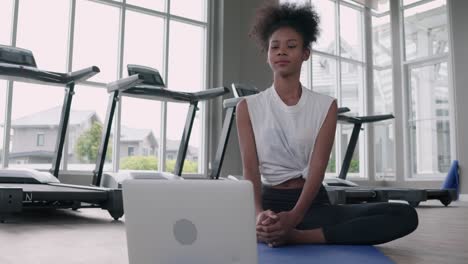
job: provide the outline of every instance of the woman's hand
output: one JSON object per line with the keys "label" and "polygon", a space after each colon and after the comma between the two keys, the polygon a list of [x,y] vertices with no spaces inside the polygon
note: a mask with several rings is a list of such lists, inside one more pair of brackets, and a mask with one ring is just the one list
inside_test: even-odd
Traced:
{"label": "woman's hand", "polygon": [[275,222],[278,218],[278,217],[274,212],[270,210],[265,210],[267,211],[263,211],[257,214],[256,224],[257,226],[261,225],[263,226],[267,226]]}
{"label": "woman's hand", "polygon": [[[267,210],[261,212],[257,214],[256,225],[257,232],[258,231],[260,227],[268,226],[273,224],[278,220],[278,216],[272,211],[271,210]],[[264,243],[268,243],[267,239],[268,238],[258,232],[257,233],[257,241],[260,242]]]}
{"label": "woman's hand", "polygon": [[[281,212],[275,215],[277,217],[274,219],[268,218],[263,221],[264,223],[268,222],[268,225],[260,224],[257,223],[257,237],[260,242],[264,242],[272,246],[282,245],[288,241],[288,237],[290,236],[292,232],[302,219],[293,213],[289,211],[284,211],[286,212]],[[259,220],[259,218],[256,219]]]}

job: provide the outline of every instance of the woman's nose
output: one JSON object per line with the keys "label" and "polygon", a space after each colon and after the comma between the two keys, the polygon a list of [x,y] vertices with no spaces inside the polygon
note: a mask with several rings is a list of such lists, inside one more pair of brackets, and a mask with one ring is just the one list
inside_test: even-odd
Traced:
{"label": "woman's nose", "polygon": [[285,48],[281,47],[278,49],[277,55],[286,55],[286,51]]}

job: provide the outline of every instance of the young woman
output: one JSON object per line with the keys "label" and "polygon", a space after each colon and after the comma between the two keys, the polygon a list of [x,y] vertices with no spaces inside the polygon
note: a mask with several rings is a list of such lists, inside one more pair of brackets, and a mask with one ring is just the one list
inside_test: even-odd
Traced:
{"label": "young woman", "polygon": [[318,16],[310,5],[268,4],[259,9],[251,33],[267,53],[267,61],[273,72],[273,85],[259,94],[247,97],[237,105],[237,124],[243,167],[243,176],[253,183],[257,218],[257,239],[273,247],[291,243],[374,244],[384,243],[404,236],[415,230],[418,224],[417,212],[407,204],[385,203],[347,205],[331,205],[322,183],[333,144],[337,120],[337,104],[334,98],[314,92],[302,86],[300,80],[301,64],[310,57],[311,43],[316,41],[318,33]]}

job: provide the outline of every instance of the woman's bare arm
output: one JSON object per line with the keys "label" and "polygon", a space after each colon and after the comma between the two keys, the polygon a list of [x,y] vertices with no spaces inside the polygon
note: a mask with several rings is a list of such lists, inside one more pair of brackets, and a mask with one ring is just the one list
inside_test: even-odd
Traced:
{"label": "woman's bare arm", "polygon": [[261,196],[261,182],[258,159],[253,130],[249,115],[247,103],[245,99],[238,103],[236,110],[236,120],[238,136],[243,167],[243,175],[245,178],[253,183],[256,213],[257,215],[263,211],[262,201]]}
{"label": "woman's bare arm", "polygon": [[318,192],[322,183],[333,145],[335,135],[337,120],[337,104],[335,100],[330,107],[325,120],[316,139],[311,159],[310,159],[308,176],[307,178],[300,197],[292,211],[293,216],[300,222],[304,216]]}

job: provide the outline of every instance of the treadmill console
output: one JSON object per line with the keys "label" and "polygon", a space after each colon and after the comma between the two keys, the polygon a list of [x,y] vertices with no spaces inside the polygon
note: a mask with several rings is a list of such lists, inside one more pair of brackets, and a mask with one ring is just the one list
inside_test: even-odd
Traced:
{"label": "treadmill console", "polygon": [[237,93],[239,97],[243,97],[256,94],[260,92],[259,91],[256,87],[250,85],[242,84],[233,84],[233,88]]}
{"label": "treadmill console", "polygon": [[0,63],[5,63],[19,65],[34,67],[37,67],[34,57],[31,51],[28,50],[15,47],[0,45]]}
{"label": "treadmill console", "polygon": [[144,79],[142,83],[144,84],[162,87],[166,87],[161,76],[158,70],[148,67],[139,65],[129,64],[127,67],[129,76],[136,74],[138,74],[144,78]]}

